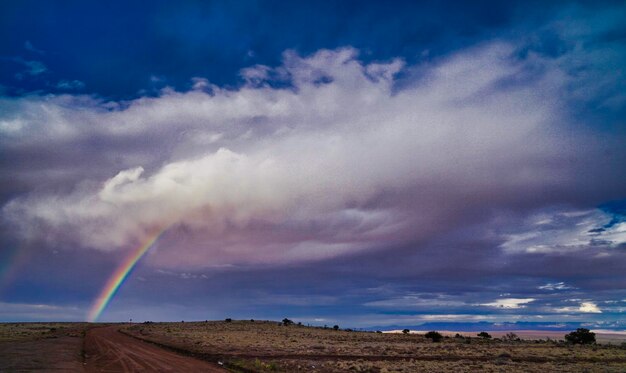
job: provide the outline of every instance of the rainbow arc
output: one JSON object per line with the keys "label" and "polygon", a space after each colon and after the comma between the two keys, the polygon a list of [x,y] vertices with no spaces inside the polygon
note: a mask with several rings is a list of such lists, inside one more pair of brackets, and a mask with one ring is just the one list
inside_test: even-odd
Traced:
{"label": "rainbow arc", "polygon": [[120,287],[128,277],[138,262],[148,251],[166,230],[166,228],[157,231],[155,234],[149,236],[147,240],[131,252],[117,268],[107,281],[104,287],[92,305],[87,317],[87,321],[94,322],[99,318],[117,292]]}

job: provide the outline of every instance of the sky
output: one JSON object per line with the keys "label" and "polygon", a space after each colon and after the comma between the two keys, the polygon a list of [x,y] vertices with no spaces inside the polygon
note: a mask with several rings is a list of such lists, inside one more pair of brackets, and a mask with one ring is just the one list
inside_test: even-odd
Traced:
{"label": "sky", "polygon": [[307,324],[373,329],[413,328],[468,329],[565,329],[579,326],[626,331],[626,22],[624,2],[445,1],[439,2],[300,1],[62,2],[0,2],[0,321],[167,321],[221,319],[290,319]]}

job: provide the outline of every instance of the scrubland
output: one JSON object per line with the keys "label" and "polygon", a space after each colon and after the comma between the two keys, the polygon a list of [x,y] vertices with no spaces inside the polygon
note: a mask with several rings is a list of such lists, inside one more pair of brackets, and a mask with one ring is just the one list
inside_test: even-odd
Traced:
{"label": "scrubland", "polygon": [[12,372],[17,371],[21,372],[54,370],[72,372],[80,372],[83,368],[83,339],[86,329],[95,326],[85,323],[0,323],[0,372]]}
{"label": "scrubland", "polygon": [[495,372],[574,372],[626,372],[626,348],[622,345],[570,345],[557,341],[536,340],[505,341],[500,339],[462,338],[446,337],[440,342],[434,342],[419,334],[394,334],[337,330],[292,324],[287,326],[276,322],[247,320],[227,322],[222,321],[137,324],[123,328],[123,332],[138,338],[184,353],[220,363],[232,371],[251,372],[280,371],[284,372],[301,371],[328,372],[387,372],[450,371],[467,372],[472,371]]}

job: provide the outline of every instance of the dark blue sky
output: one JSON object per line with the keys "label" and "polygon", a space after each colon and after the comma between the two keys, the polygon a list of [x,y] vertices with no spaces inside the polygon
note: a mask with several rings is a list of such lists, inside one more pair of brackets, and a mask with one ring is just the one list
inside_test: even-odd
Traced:
{"label": "dark blue sky", "polygon": [[[241,68],[256,64],[275,66],[280,63],[282,52],[291,48],[303,54],[309,54],[319,49],[352,46],[361,50],[360,58],[366,61],[403,57],[410,63],[443,55],[461,47],[495,37],[524,32],[545,20],[559,6],[558,2],[533,6],[532,2],[502,2],[498,1],[406,2],[319,1],[301,2],[267,1],[193,1],[176,4],[167,1],[141,2],[100,2],[67,1],[56,3],[41,1],[26,1],[17,3],[3,2],[0,23],[2,74],[0,82],[9,94],[22,94],[33,91],[65,93],[73,87],[58,87],[60,81],[83,82],[76,90],[109,98],[132,98],[144,94],[155,94],[155,90],[167,85],[180,89],[189,89],[191,77],[203,77],[218,85],[236,85],[242,82],[237,73]],[[25,61],[39,61],[46,70],[36,74],[23,73]],[[559,53],[559,40],[542,40],[542,47],[549,53]]]}
{"label": "dark blue sky", "polygon": [[135,268],[103,314],[102,320],[157,320],[288,317],[307,323],[381,328],[457,322],[460,328],[478,322],[563,323],[624,330],[626,246],[626,123],[626,8],[621,2],[447,1],[434,2],[136,1],[87,2],[4,1],[0,7],[0,320],[83,319],[106,281],[123,260],[158,232],[165,232]]}

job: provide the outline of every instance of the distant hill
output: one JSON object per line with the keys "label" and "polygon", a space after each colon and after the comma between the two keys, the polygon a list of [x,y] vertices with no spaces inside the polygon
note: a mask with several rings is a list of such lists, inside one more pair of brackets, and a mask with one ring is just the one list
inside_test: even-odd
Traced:
{"label": "distant hill", "polygon": [[582,322],[565,322],[561,323],[549,322],[527,322],[505,323],[479,322],[466,323],[462,322],[430,322],[420,324],[408,325],[394,324],[396,325],[376,326],[365,329],[370,330],[379,330],[383,331],[408,329],[413,330],[429,330],[446,331],[444,330],[463,332],[498,331],[522,331],[526,330],[539,331],[556,331],[560,332],[571,331],[582,327],[590,329],[596,329],[608,332],[622,332],[626,333],[626,324],[619,323],[619,324],[588,323]]}

